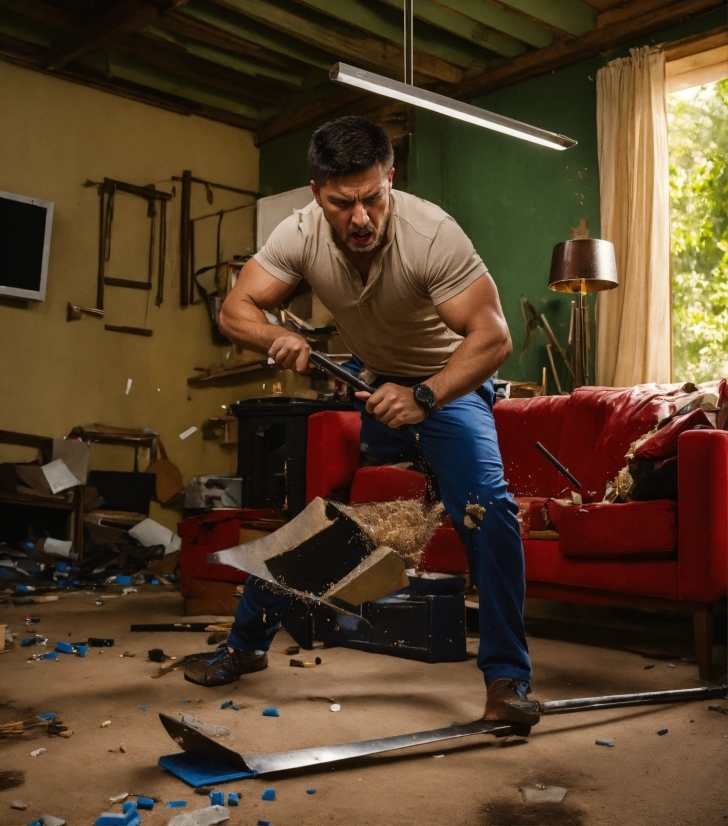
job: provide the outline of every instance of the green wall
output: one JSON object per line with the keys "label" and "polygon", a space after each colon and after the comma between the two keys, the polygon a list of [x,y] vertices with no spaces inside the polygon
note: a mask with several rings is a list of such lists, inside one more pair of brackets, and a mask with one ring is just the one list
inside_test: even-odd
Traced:
{"label": "green wall", "polygon": [[[566,344],[570,299],[546,289],[553,245],[570,237],[570,229],[586,217],[591,237],[599,237],[599,198],[596,123],[596,71],[610,60],[628,54],[629,47],[672,41],[725,24],[725,13],[719,10],[595,58],[500,89],[472,101],[475,105],[574,138],[579,145],[564,151],[553,150],[421,110],[416,111],[409,156],[408,191],[439,204],[463,226],[497,283],[514,344],[514,354],[500,371],[501,376],[517,380],[540,381],[541,369],[547,362],[543,336],[536,334],[526,355],[521,359],[524,329],[519,306],[520,295],[526,296],[539,313],[544,312],[560,340]],[[266,195],[307,184],[309,178],[306,163],[306,148],[312,127],[264,143],[260,149],[260,186]],[[562,382],[567,387],[565,368],[560,368]],[[555,391],[549,374],[549,392]]]}

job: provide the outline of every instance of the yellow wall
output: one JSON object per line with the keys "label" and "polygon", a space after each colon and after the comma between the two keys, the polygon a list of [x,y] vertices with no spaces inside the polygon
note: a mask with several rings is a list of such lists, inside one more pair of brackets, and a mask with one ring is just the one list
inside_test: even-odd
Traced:
{"label": "yellow wall", "polygon": [[[55,205],[46,301],[23,304],[0,298],[0,428],[61,437],[74,426],[97,422],[118,426],[149,427],[160,432],[170,457],[180,468],[185,478],[201,473],[235,472],[235,454],[201,438],[202,423],[240,395],[234,387],[189,389],[186,382],[196,366],[225,363],[228,350],[214,345],[204,304],[181,308],[179,302],[179,191],[168,206],[168,236],[164,302],[155,307],[156,282],[151,292],[106,287],[106,319],[89,317],[66,323],[66,303],[95,306],[98,233],[98,190],[83,187],[84,181],[111,178],[172,191],[171,177],[189,168],[194,176],[255,191],[258,183],[258,153],[248,132],[200,118],[187,117],[0,62],[0,190],[52,201]],[[108,275],[145,280],[149,230],[144,200],[117,193]],[[226,216],[223,225],[223,258],[253,251],[253,211],[249,209]],[[243,196],[215,191],[213,205],[208,204],[204,187],[194,185],[192,216],[246,203]],[[133,456],[129,449],[92,447],[92,466],[131,470]],[[198,224],[197,267],[215,263],[216,218]],[[154,336],[147,338],[104,331],[104,323],[152,328]],[[179,513],[155,506],[151,515],[172,527]],[[178,435],[193,424],[200,429],[183,442]],[[133,383],[128,396],[125,388],[130,377]]]}

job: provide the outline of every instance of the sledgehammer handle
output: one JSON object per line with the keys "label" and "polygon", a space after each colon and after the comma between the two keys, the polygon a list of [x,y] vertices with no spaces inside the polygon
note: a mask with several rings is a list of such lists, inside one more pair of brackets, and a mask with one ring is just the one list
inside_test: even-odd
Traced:
{"label": "sledgehammer handle", "polygon": [[375,388],[369,385],[354,375],[319,352],[312,350],[309,355],[309,361],[317,367],[323,370],[359,391],[366,392],[373,394],[375,392]]}
{"label": "sledgehammer handle", "polygon": [[702,700],[713,698],[725,698],[728,690],[727,684],[716,687],[706,687],[616,695],[611,695],[544,702],[540,704],[542,715],[548,715],[593,710],[603,708],[619,707]]}
{"label": "sledgehammer handle", "polygon": [[561,473],[579,489],[582,487],[581,483],[575,478],[573,474],[550,453],[541,443],[537,441],[536,446],[557,469]]}

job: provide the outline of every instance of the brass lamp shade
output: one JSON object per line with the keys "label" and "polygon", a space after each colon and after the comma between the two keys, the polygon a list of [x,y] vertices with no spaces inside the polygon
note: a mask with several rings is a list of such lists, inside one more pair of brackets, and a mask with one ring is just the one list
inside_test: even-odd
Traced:
{"label": "brass lamp shade", "polygon": [[607,240],[586,238],[569,240],[557,244],[553,250],[548,286],[553,291],[582,294],[612,289],[618,286],[614,245]]}

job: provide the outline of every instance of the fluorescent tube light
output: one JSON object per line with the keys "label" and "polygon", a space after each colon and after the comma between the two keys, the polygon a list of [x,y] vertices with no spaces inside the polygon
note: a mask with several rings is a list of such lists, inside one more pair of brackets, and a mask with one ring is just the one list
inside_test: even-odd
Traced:
{"label": "fluorescent tube light", "polygon": [[336,63],[330,71],[330,79],[340,84],[354,86],[376,94],[388,97],[515,137],[555,149],[564,150],[576,145],[577,141],[556,133],[534,127],[427,90],[404,83],[342,63]]}

